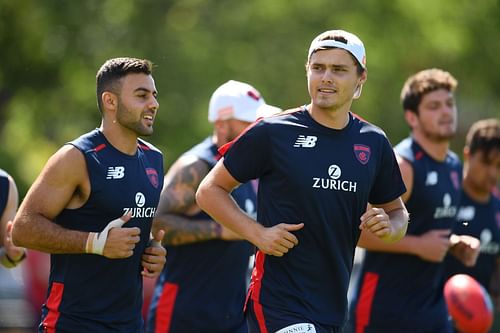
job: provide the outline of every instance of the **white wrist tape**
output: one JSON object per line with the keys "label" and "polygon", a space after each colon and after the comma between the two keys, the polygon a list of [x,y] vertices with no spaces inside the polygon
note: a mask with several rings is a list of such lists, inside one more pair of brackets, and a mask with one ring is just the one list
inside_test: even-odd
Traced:
{"label": "white wrist tape", "polygon": [[90,232],[86,244],[86,253],[90,253],[94,254],[103,255],[103,252],[105,244],[106,243],[109,231],[113,228],[121,228],[125,222],[120,218],[118,218],[108,223],[108,224],[100,233]]}
{"label": "white wrist tape", "polygon": [[152,247],[161,247],[162,245],[160,241],[156,241],[151,233],[150,234],[150,238],[149,243],[148,245]]}

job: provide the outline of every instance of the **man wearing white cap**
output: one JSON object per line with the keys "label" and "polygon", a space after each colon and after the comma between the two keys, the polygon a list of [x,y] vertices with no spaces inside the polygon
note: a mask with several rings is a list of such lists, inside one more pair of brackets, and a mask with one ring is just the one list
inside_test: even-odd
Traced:
{"label": "man wearing white cap", "polygon": [[[169,260],[158,280],[149,313],[147,332],[164,333],[216,332],[223,333],[247,333],[247,328],[243,313],[249,260],[254,251],[253,246],[236,234],[215,222],[196,205],[195,193],[200,182],[218,160],[217,148],[232,140],[254,121],[261,117],[276,113],[279,109],[266,104],[259,92],[248,84],[232,80],[220,86],[213,94],[210,101],[208,119],[214,126],[213,134],[181,156],[172,166],[165,176],[165,181],[153,228],[166,230],[163,243],[169,250]],[[256,188],[249,182],[232,191],[232,199],[250,216],[256,216]]]}
{"label": "man wearing white cap", "polygon": [[[355,248],[361,232],[370,232],[387,242],[395,242],[405,234],[408,215],[400,197],[405,189],[391,145],[382,130],[354,115],[350,110],[353,99],[361,97],[361,88],[367,79],[365,50],[362,42],[353,34],[340,30],[323,32],[311,42],[306,65],[308,88],[311,99],[309,104],[260,121],[223,150],[224,156],[200,184],[196,197],[198,204],[216,220],[257,247],[256,260],[246,306],[246,316],[250,332],[309,332],[328,333],[341,331],[347,316],[347,292]],[[230,192],[240,184],[255,178],[259,179],[258,209],[257,220],[245,215],[230,197]],[[373,204],[367,211],[367,203]]]}

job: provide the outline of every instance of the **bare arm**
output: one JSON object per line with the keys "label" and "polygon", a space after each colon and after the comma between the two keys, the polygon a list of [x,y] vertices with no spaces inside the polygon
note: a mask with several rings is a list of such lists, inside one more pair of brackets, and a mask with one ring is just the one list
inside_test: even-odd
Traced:
{"label": "bare arm", "polygon": [[[374,237],[384,243],[393,243],[399,241],[406,233],[408,222],[408,213],[400,197],[390,202],[383,204],[370,206],[367,210],[361,217],[361,221],[360,228],[362,229],[362,233],[369,233]],[[364,243],[361,238],[361,243]]]}
{"label": "bare arm", "polygon": [[228,240],[241,238],[212,220],[195,220],[184,217],[183,215],[195,215],[201,211],[196,203],[195,194],[198,187],[201,181],[209,171],[209,165],[195,156],[183,156],[173,164],[165,176],[164,186],[162,191],[156,216],[153,223],[153,233],[161,229],[165,231],[165,235],[162,243],[166,245],[179,245],[205,241],[213,239],[223,239]]}
{"label": "bare arm", "polygon": [[[90,188],[84,156],[79,150],[72,146],[66,145],[53,155],[49,160],[39,176],[31,187],[21,205],[14,221],[12,233],[14,244],[44,252],[53,253],[87,253],[86,245],[90,233],[81,231],[65,229],[52,221],[65,208],[79,208],[86,202],[90,192]],[[104,256],[112,258],[124,258],[132,255],[134,246],[139,240],[139,228],[112,228],[109,233],[103,252]]]}
{"label": "bare arm", "polygon": [[196,199],[200,207],[213,217],[217,221],[226,227],[252,243],[266,254],[277,256],[282,256],[299,243],[292,231],[298,230],[305,226],[303,223],[297,224],[289,224],[281,223],[269,228],[264,227],[244,213],[237,205],[230,195],[230,193],[239,183],[228,171],[220,160],[217,164],[208,174],[201,183],[196,194]]}
{"label": "bare arm", "polygon": [[[447,229],[431,230],[419,236],[411,235],[406,235],[397,242],[391,244],[383,242],[372,234],[362,231],[358,245],[372,251],[400,253],[415,255],[425,260],[435,262],[441,262],[444,258],[450,246],[450,234],[451,230]],[[413,169],[410,163],[397,155],[398,162],[403,180],[408,191],[401,196],[404,202],[408,201],[411,195],[413,186]]]}

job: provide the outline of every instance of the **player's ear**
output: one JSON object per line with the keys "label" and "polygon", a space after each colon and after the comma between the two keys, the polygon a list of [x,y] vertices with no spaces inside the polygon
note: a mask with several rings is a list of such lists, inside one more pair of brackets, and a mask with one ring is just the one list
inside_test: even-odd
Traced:
{"label": "player's ear", "polygon": [[367,78],[367,70],[365,69],[362,73],[359,78],[359,83],[361,86],[366,82]]}
{"label": "player's ear", "polygon": [[463,157],[464,161],[467,161],[470,155],[470,148],[468,146],[464,146],[463,151]]}
{"label": "player's ear", "polygon": [[417,126],[418,122],[418,117],[416,113],[411,110],[405,110],[404,112],[404,116],[407,123],[408,123],[409,127],[413,129],[413,128]]}
{"label": "player's ear", "polygon": [[366,82],[367,78],[367,72],[365,69],[361,75],[360,75],[358,83],[356,87],[353,95],[353,99],[358,99],[361,95],[363,84]]}
{"label": "player's ear", "polygon": [[118,103],[118,97],[117,95],[113,93],[108,91],[104,91],[101,95],[102,103],[104,109],[111,110],[116,110]]}

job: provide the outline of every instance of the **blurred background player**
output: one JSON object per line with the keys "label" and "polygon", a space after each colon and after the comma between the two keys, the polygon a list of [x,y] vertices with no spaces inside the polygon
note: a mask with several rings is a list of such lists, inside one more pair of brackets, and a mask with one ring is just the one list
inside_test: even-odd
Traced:
{"label": "blurred background player", "polygon": [[16,184],[12,176],[0,168],[0,332],[32,332],[32,316],[28,303],[24,301],[24,290],[21,277],[23,267],[18,265],[26,258],[25,249],[13,245],[11,236],[12,222],[18,207],[19,196]]}
{"label": "blurred background player", "polygon": [[8,173],[1,169],[0,170],[0,264],[7,268],[12,268],[17,266],[26,256],[25,248],[15,246],[12,242],[12,222],[15,216],[18,206],[19,197],[17,187],[15,181]]}
{"label": "blurred background player", "polygon": [[491,332],[500,332],[500,276],[500,199],[492,193],[498,194],[498,186],[500,179],[500,121],[496,119],[486,119],[478,121],[472,125],[467,134],[463,151],[464,169],[461,197],[457,215],[458,223],[454,232],[473,236],[481,240],[480,252],[476,265],[472,267],[467,267],[451,256],[447,256],[445,261],[446,273],[446,278],[459,273],[467,274],[475,278],[491,295],[495,308],[496,316],[495,325]]}
{"label": "blurred background player", "polygon": [[407,191],[402,197],[410,214],[410,221],[406,236],[397,243],[385,244],[368,234],[362,234],[360,245],[367,249],[361,270],[351,314],[356,333],[417,333],[428,332],[439,333],[451,331],[443,294],[443,260],[449,250],[468,266],[473,265],[478,255],[479,241],[469,236],[457,236],[452,233],[459,201],[462,170],[459,158],[449,150],[450,139],[456,134],[457,114],[454,93],[458,81],[449,73],[439,69],[427,69],[410,76],[402,88],[401,97],[405,119],[411,129],[411,135],[395,147],[399,165]]}
{"label": "blurred background player", "polygon": [[[218,148],[232,140],[259,117],[276,113],[279,109],[266,104],[263,98],[255,88],[246,83],[230,80],[217,88],[210,99],[208,118],[214,129],[213,134],[181,156],[167,172],[154,225],[155,230],[161,229],[165,231],[163,243],[168,249],[168,261],[157,283],[149,314],[147,332],[153,333],[246,333],[247,329],[243,314],[249,258],[254,252],[253,246],[231,231],[215,222],[196,205],[195,194],[201,181],[216,163],[218,158]],[[252,181],[240,186],[231,193],[232,197],[249,216],[256,217],[256,184]]]}

